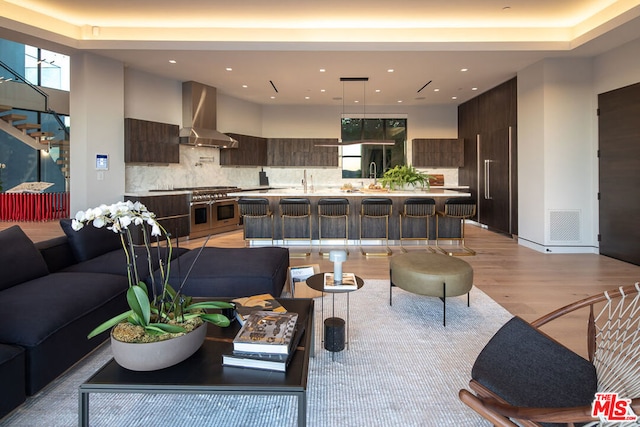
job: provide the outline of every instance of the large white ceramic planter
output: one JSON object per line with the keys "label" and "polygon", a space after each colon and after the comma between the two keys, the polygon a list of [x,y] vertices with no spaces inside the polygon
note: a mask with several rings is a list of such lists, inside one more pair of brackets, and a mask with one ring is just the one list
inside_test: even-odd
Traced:
{"label": "large white ceramic planter", "polygon": [[162,369],[176,364],[186,359],[196,352],[202,345],[206,336],[207,328],[207,322],[200,326],[191,332],[182,336],[163,341],[148,343],[127,343],[119,341],[111,336],[111,348],[116,362],[121,366],[128,369],[136,371],[150,371]]}

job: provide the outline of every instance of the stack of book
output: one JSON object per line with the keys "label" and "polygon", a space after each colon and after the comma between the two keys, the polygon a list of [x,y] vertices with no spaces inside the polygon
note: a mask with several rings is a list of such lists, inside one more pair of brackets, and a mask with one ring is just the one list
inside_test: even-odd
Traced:
{"label": "stack of book", "polygon": [[234,339],[233,344],[234,349],[232,353],[223,355],[223,365],[250,368],[272,370],[285,372],[303,332],[302,328],[297,327],[298,314],[289,312],[282,313],[270,311],[255,311],[248,315],[242,327]]}
{"label": "stack of book", "polygon": [[343,273],[341,282],[336,282],[334,279],[334,273],[324,273],[324,290],[329,291],[343,291],[358,290],[356,278],[354,273]]}
{"label": "stack of book", "polygon": [[253,312],[258,311],[270,311],[282,313],[286,312],[286,310],[271,294],[267,293],[266,294],[254,295],[254,296],[238,298],[231,300],[235,305],[236,317],[240,324],[243,325],[247,316]]}

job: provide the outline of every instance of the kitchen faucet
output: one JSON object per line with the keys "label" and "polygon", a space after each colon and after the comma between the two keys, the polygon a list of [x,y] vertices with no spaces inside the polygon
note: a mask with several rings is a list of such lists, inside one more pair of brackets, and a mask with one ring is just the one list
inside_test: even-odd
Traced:
{"label": "kitchen faucet", "polygon": [[377,166],[375,162],[371,162],[369,166],[369,177],[370,179],[374,179],[374,184],[377,184]]}

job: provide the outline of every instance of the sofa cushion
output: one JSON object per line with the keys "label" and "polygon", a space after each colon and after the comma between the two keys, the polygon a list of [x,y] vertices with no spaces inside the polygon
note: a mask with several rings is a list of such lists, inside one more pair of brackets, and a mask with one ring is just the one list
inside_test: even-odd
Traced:
{"label": "sofa cushion", "polygon": [[543,334],[520,318],[514,317],[495,334],[479,355],[472,369],[472,377],[514,406],[555,408],[591,405],[597,388],[597,379],[594,365],[565,347]]}
{"label": "sofa cushion", "polygon": [[92,224],[88,224],[78,231],[72,230],[72,219],[61,219],[60,224],[69,241],[72,251],[78,262],[85,261],[115,250],[122,249],[122,245],[120,235],[106,228],[95,228]]}
{"label": "sofa cushion", "polygon": [[25,383],[25,356],[23,348],[0,344],[0,378],[2,382],[2,387],[0,387],[0,419],[26,400]]}
{"label": "sofa cushion", "polygon": [[[127,276],[127,261],[124,251],[121,247],[120,250],[112,251],[83,262],[69,266],[62,271],[69,272],[81,272],[100,273],[115,274],[123,276]],[[145,280],[150,276],[149,267],[147,260],[147,253],[144,246],[136,246],[134,249],[137,271],[141,280]],[[158,248],[152,248],[151,252],[152,264],[152,271],[156,270],[159,266],[159,258],[166,259],[167,251],[165,247]],[[173,248],[171,258],[174,259],[183,254],[190,251],[189,249],[181,248]]]}
{"label": "sofa cushion", "polygon": [[285,282],[289,263],[289,251],[285,248],[276,247],[254,248],[227,248],[205,247],[199,256],[200,249],[194,249],[171,262],[169,282],[177,290],[193,264],[182,292],[186,295],[197,297],[242,297],[265,293],[270,293],[276,297],[280,296]]}
{"label": "sofa cushion", "polygon": [[13,226],[0,232],[0,255],[3,265],[10,266],[10,268],[3,268],[0,277],[0,290],[9,288],[15,285],[37,278],[50,274],[49,273],[46,263],[42,256],[34,244],[19,226]]}
{"label": "sofa cushion", "polygon": [[[123,299],[128,285],[127,279],[121,276],[105,274],[60,272],[50,274],[46,277],[38,278],[0,292],[0,307],[3,307],[3,320],[0,324],[0,342],[18,345],[28,348],[37,346],[50,335],[62,328],[75,319],[85,315],[108,300],[117,296]],[[86,325],[87,333],[98,325]]]}

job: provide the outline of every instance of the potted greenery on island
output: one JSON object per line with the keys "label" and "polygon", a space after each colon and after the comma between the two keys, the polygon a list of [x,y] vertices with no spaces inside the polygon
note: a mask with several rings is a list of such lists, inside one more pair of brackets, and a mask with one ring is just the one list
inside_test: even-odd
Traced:
{"label": "potted greenery on island", "polygon": [[[179,362],[194,353],[202,344],[206,335],[206,321],[221,327],[229,326],[230,320],[221,313],[206,313],[207,309],[232,309],[233,305],[226,302],[213,301],[193,302],[191,297],[182,294],[182,288],[186,280],[186,276],[176,290],[168,283],[172,246],[165,230],[155,219],[155,215],[139,202],[126,201],[98,207],[78,212],[72,222],[73,229],[78,231],[89,223],[98,228],[106,228],[119,235],[126,258],[129,287],[126,294],[129,310],[104,322],[87,335],[89,339],[111,328],[111,342],[115,360],[124,367],[135,370],[151,370],[163,368]],[[159,266],[159,278],[151,274],[151,295],[146,284],[139,276],[130,227],[141,226],[146,258],[150,272],[153,272],[153,262],[152,251],[157,251]],[[178,349],[178,356],[168,354],[169,341],[174,341]],[[132,354],[119,356],[116,352],[123,348],[132,348]],[[160,237],[164,237],[166,241],[165,251],[160,250]],[[146,344],[151,356],[143,354]],[[149,358],[153,359],[150,367],[145,364]],[[155,280],[161,280],[161,286],[156,287]],[[154,236],[157,240],[153,246],[151,241]],[[160,351],[149,346],[162,347]],[[185,345],[185,341],[190,342],[189,346]]]}
{"label": "potted greenery on island", "polygon": [[389,187],[390,190],[403,190],[410,186],[412,189],[419,185],[421,187],[427,190],[430,188],[430,182],[429,180],[432,176],[419,171],[414,167],[409,165],[396,165],[396,166],[386,171],[380,180],[383,187]]}

